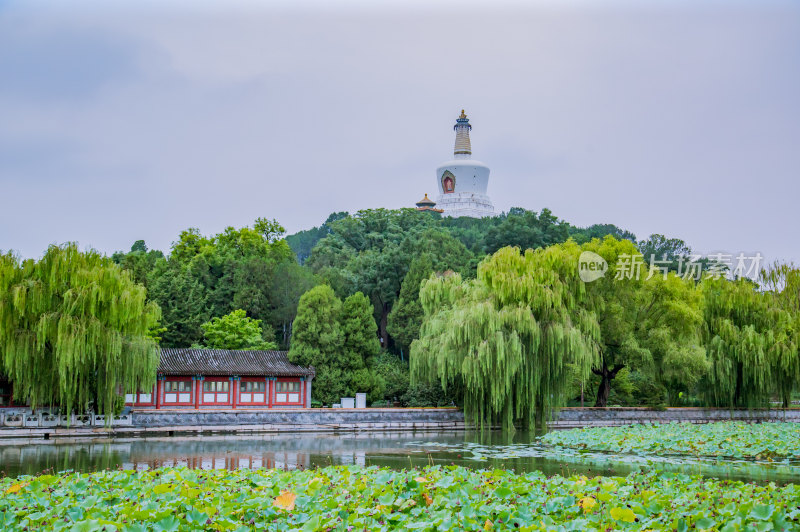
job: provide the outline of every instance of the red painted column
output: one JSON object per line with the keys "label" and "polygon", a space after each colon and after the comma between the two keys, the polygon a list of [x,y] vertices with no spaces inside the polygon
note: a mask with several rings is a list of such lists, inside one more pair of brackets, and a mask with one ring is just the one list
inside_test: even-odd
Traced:
{"label": "red painted column", "polygon": [[236,409],[238,395],[239,381],[237,378],[234,378],[231,383],[230,387],[232,395],[231,401],[232,409]]}
{"label": "red painted column", "polygon": [[193,377],[192,383],[194,395],[195,402],[195,409],[199,409],[200,399],[200,392],[202,381],[201,381]]}
{"label": "red painted column", "polygon": [[156,393],[155,408],[160,410],[161,406],[161,397],[163,386],[163,380],[160,378],[157,379],[156,388]]}
{"label": "red painted column", "polygon": [[272,408],[273,392],[273,381],[274,380],[270,379],[267,382],[267,391],[268,397],[267,395],[268,408]]}

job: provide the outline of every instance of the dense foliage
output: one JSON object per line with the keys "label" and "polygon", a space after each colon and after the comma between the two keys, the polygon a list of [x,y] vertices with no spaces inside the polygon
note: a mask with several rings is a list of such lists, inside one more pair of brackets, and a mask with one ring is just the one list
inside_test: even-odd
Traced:
{"label": "dense foliage", "polygon": [[425,313],[421,337],[412,344],[411,359],[412,378],[424,382],[440,381],[443,386],[463,386],[465,415],[479,426],[500,424],[509,429],[519,420],[525,426],[543,425],[551,409],[563,401],[568,366],[579,367],[584,377],[597,362],[598,328],[593,316],[579,305],[587,292],[570,257],[577,257],[578,245],[569,243],[521,254],[517,248],[504,248],[479,265],[477,280],[464,280],[457,274],[440,276],[426,281],[420,294]]}
{"label": "dense foliage", "polygon": [[206,237],[193,228],[183,231],[173,244],[168,258],[159,252],[148,251],[143,241],[136,242],[129,253],[115,253],[113,260],[133,272],[138,281],[147,286],[149,298],[161,307],[165,331],[162,336],[162,345],[166,347],[186,347],[203,342],[203,324],[239,309],[244,310],[247,316],[260,321],[268,330],[265,336],[268,341],[277,335],[285,347],[288,343],[291,332],[291,324],[301,294],[318,283],[312,273],[300,266],[288,245],[281,237],[284,230],[276,221],[259,218],[252,227],[237,228],[229,227],[219,234]]}
{"label": "dense foliage", "polygon": [[768,423],[718,422],[705,424],[679,423],[656,425],[638,424],[616,427],[598,427],[550,432],[540,439],[547,444],[585,450],[628,452],[647,455],[684,454],[696,456],[759,459],[800,459],[800,423]]}
{"label": "dense foliage", "polygon": [[[550,409],[563,404],[570,379],[587,380],[589,369],[599,377],[596,406],[606,406],[612,381],[621,370],[633,367],[676,395],[696,384],[706,371],[707,364],[701,340],[702,313],[700,307],[701,298],[692,282],[672,274],[648,276],[646,271],[630,278],[619,278],[619,260],[625,257],[642,257],[632,242],[607,236],[602,241],[595,239],[581,246],[571,241],[522,254],[518,248],[503,248],[480,264],[477,279],[464,281],[458,275],[437,277],[424,283],[421,294],[425,314],[421,336],[412,346],[412,377],[427,383],[439,379],[443,385],[463,383],[467,415],[477,422],[530,425],[535,417],[541,423]],[[610,268],[605,276],[588,284],[580,279],[577,264],[581,252],[591,252],[605,259]]]}
{"label": "dense foliage", "polygon": [[80,252],[74,243],[62,246],[51,246],[39,261],[29,260],[21,262],[11,254],[0,256],[0,371],[14,381],[14,398],[20,402],[28,401],[32,407],[56,404],[68,412],[73,409],[84,411],[92,402],[96,412],[112,414],[120,390],[131,391],[150,388],[154,383],[159,356],[156,341],[151,335],[158,325],[159,307],[146,299],[146,289],[133,281],[128,273],[94,251]]}
{"label": "dense foliage", "polygon": [[131,531],[218,530],[334,531],[415,529],[422,530],[661,530],[713,529],[722,531],[749,530],[789,530],[798,527],[800,492],[794,484],[782,487],[713,480],[674,474],[639,473],[624,477],[547,477],[537,471],[521,475],[501,470],[473,470],[452,466],[400,471],[352,466],[288,472],[277,470],[193,470],[164,468],[152,471],[105,471],[88,474],[70,473],[0,480],[0,525],[5,531],[34,529]]}
{"label": "dense foliage", "polygon": [[148,297],[162,308],[163,324],[162,345],[169,348],[205,344],[203,325],[241,308],[249,318],[261,321],[264,339],[284,349],[290,348],[300,296],[322,282],[331,286],[341,301],[358,291],[366,295],[371,303],[382,350],[399,359],[397,364],[385,358],[375,371],[396,383],[385,387],[385,398],[410,403],[449,404],[459,396],[427,383],[399,389],[408,379],[408,356],[411,343],[418,337],[423,314],[418,292],[422,281],[434,272],[456,271],[467,279],[475,277],[477,265],[486,254],[509,244],[535,248],[565,241],[568,237],[582,243],[608,234],[634,239],[634,235],[611,225],[595,225],[584,229],[571,226],[545,209],[538,213],[516,208],[497,217],[482,219],[460,218],[454,219],[412,209],[391,210],[381,209],[363,210],[352,215],[342,212],[332,213],[322,225],[281,239],[284,230],[276,221],[259,218],[253,226],[239,229],[229,227],[217,235],[205,236],[193,227],[181,233],[168,254],[148,249],[144,241],[136,241],[128,253],[114,253],[113,260],[132,273],[135,280],[148,288]]}
{"label": "dense foliage", "polygon": [[[340,302],[359,292],[365,296],[376,326],[380,358],[366,348],[362,364],[339,363],[339,371],[359,371],[357,388],[366,387],[373,398],[409,404],[446,404],[470,401],[494,413],[483,419],[530,420],[567,401],[574,404],[758,406],[777,398],[787,407],[800,380],[800,273],[793,265],[777,264],[764,271],[759,282],[700,279],[685,268],[696,256],[684,241],[658,234],[637,242],[634,234],[607,223],[578,229],[544,209],[537,213],[517,208],[494,218],[444,218],[428,211],[375,209],[333,214],[320,226],[283,238],[284,230],[277,221],[260,218],[250,227],[230,228],[209,237],[192,228],[182,231],[166,255],[137,240],[128,253],[115,253],[112,259],[147,289],[147,302],[160,306],[163,328],[153,332],[165,347],[185,347],[193,345],[292,346],[300,296],[321,284],[328,285]],[[410,383],[408,362],[412,345],[423,330],[429,331],[422,345],[463,353],[494,352],[503,359],[494,367],[468,364],[457,369],[483,382],[486,389],[467,399],[463,377],[441,374],[442,364],[420,371],[416,383]],[[255,344],[256,335],[239,330],[248,340],[216,341],[204,333],[211,323],[223,327],[232,311],[244,311],[243,319],[260,321],[262,344]],[[538,344],[537,332],[511,334],[518,325],[535,323],[546,341],[561,329],[575,335],[562,358],[551,355],[519,365],[524,352],[543,353],[559,344]],[[548,290],[551,277],[568,288],[569,297],[556,300],[555,321],[540,324],[538,312],[549,312],[547,300],[530,302],[529,284],[543,283]],[[610,266],[606,276],[587,285],[577,280],[575,261],[582,250],[598,253]],[[507,246],[516,246],[522,258],[529,248],[538,258],[527,265],[547,272],[512,271],[501,259]],[[471,332],[461,338],[445,319],[461,319],[458,308],[468,309],[469,302],[482,302],[472,310]],[[504,399],[520,393],[540,394],[528,413],[505,410]],[[422,286],[432,276],[453,299],[430,300],[426,311]],[[626,257],[642,264],[638,276],[625,276],[618,263]],[[519,305],[533,305],[532,318],[511,317],[510,311]],[[585,356],[572,360],[582,344],[592,353],[589,376]],[[487,334],[502,317],[504,331],[490,339]],[[511,384],[523,372],[533,388]],[[524,290],[502,300],[497,293],[508,288]],[[510,370],[500,381],[480,371],[500,372]],[[341,343],[346,341],[347,327],[340,324]],[[423,325],[426,313],[431,313],[430,324]],[[524,404],[521,394],[512,402]],[[650,271],[651,259],[659,270]],[[439,362],[450,356],[441,352]]]}
{"label": "dense foliage", "polygon": [[[581,251],[593,252],[605,259],[609,267],[606,276],[586,284],[585,310],[592,315],[599,329],[599,360],[591,370],[600,377],[595,406],[607,406],[612,380],[624,369],[633,370],[660,384],[666,396],[670,392],[673,397],[693,387],[705,373],[708,365],[701,337],[703,318],[701,310],[701,297],[692,281],[679,277],[674,273],[650,272],[649,267],[636,270],[627,268],[642,257],[631,241],[615,239],[609,236],[602,240],[594,240],[581,246]],[[577,263],[577,256],[570,257],[573,265]]]}
{"label": "dense foliage", "polygon": [[204,347],[215,349],[248,350],[274,350],[277,346],[274,342],[265,340],[260,321],[247,317],[245,311],[240,308],[224,316],[212,319],[201,326],[204,334]]}
{"label": "dense foliage", "polygon": [[371,401],[382,399],[385,383],[379,373],[373,370],[374,358],[380,351],[376,331],[377,327],[372,317],[372,308],[367,298],[358,292],[347,298],[343,303],[328,285],[319,285],[301,297],[295,322],[292,345],[288,355],[291,362],[301,365],[315,367],[316,373],[313,390],[316,399],[328,405],[339,402],[341,397],[352,397],[357,392],[366,392]]}
{"label": "dense foliage", "polygon": [[[711,365],[706,381],[705,395],[710,404],[726,406],[756,406],[766,404],[776,392],[786,407],[800,378],[800,313],[792,300],[798,301],[797,284],[791,279],[797,275],[797,270],[785,270],[789,272],[789,284],[782,289],[776,286],[773,292],[763,292],[751,281],[743,279],[732,282],[724,280],[706,281],[701,285],[705,303],[706,344]],[[778,275],[773,272],[765,272],[763,276]]]}

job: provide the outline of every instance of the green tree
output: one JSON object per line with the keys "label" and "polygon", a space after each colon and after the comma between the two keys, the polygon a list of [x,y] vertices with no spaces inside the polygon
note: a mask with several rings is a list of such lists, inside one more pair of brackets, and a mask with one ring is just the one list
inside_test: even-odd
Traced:
{"label": "green tree", "polygon": [[682,273],[686,272],[686,264],[692,259],[692,250],[684,241],[676,238],[667,238],[663,235],[659,234],[652,234],[648,239],[643,241],[638,244],[638,248],[641,253],[646,264],[650,264],[651,258],[654,265],[658,265],[668,270]]}
{"label": "green tree", "polygon": [[21,262],[11,254],[0,255],[0,352],[2,356],[2,371],[13,381],[15,399],[29,402],[33,408],[47,404],[57,404],[68,411],[74,409],[83,410],[93,400],[96,411],[111,415],[119,392],[150,388],[154,383],[159,357],[158,345],[149,332],[157,327],[160,315],[158,306],[147,301],[145,288],[133,282],[130,275],[107,258],[94,251],[80,252],[74,243],[61,246],[51,246],[39,261],[27,260]]}
{"label": "green tree", "polygon": [[341,302],[330,287],[326,285],[319,285],[306,292],[299,300],[297,315],[294,321],[292,341],[288,356],[291,362],[303,366],[313,366],[316,371],[313,390],[316,399],[328,404],[332,404],[338,401],[344,391],[344,377],[338,365],[338,358],[341,354],[344,338],[340,323]]}
{"label": "green tree", "polygon": [[629,240],[635,243],[637,239],[635,235],[631,232],[620,228],[613,224],[595,224],[585,228],[571,227],[569,232],[571,237],[579,244],[583,244],[590,241],[595,238],[602,240],[605,236],[610,235],[619,240]]}
{"label": "green tree", "polygon": [[165,329],[162,335],[162,345],[166,347],[186,347],[202,341],[202,325],[211,317],[208,305],[208,291],[192,273],[189,268],[174,261],[160,263],[150,274],[149,288],[149,297],[160,306],[162,313],[162,323]]}
{"label": "green tree", "polygon": [[500,224],[505,220],[505,216],[502,215],[497,217],[479,219],[467,217],[444,217],[438,222],[439,227],[444,228],[457,239],[468,249],[474,254],[480,256],[484,255],[484,242],[487,232],[492,228]]}
{"label": "green tree", "polygon": [[429,278],[433,271],[432,262],[428,254],[423,254],[413,260],[402,284],[398,301],[393,307],[388,317],[388,331],[400,346],[402,352],[407,353],[412,342],[419,337],[420,328],[422,323],[423,311],[419,298],[420,287],[423,281]]}
{"label": "green tree", "polygon": [[485,252],[492,253],[505,246],[516,246],[522,249],[535,249],[549,245],[566,241],[569,236],[569,224],[555,217],[549,209],[542,209],[540,214],[515,207],[500,224],[488,230],[484,242]]}
{"label": "green tree", "polygon": [[544,425],[551,409],[563,403],[569,367],[577,367],[584,379],[596,362],[599,331],[594,316],[579,305],[585,295],[585,288],[577,275],[577,257],[580,251],[576,243],[570,243],[522,253],[516,248],[504,248],[482,262],[475,280],[464,281],[459,274],[444,275],[424,282],[420,294],[425,315],[420,336],[411,346],[411,384],[439,381],[445,390],[455,385],[463,390],[465,416],[479,426],[499,424],[510,430],[517,421],[525,426]]}
{"label": "green tree", "polygon": [[181,232],[178,240],[172,243],[172,248],[170,258],[177,261],[186,263],[196,256],[210,249],[213,245],[212,240],[201,235],[199,229],[195,228],[190,228]]}
{"label": "green tree", "polygon": [[270,313],[273,326],[277,329],[279,337],[283,346],[289,347],[293,324],[297,311],[299,300],[302,295],[320,282],[311,270],[300,265],[296,262],[284,261],[277,265],[273,274],[269,287],[271,308]]}
{"label": "green tree", "polygon": [[331,231],[330,227],[333,222],[347,217],[350,214],[346,212],[336,212],[331,214],[321,226],[301,231],[292,235],[287,236],[286,240],[297,257],[299,263],[302,265],[311,254],[311,252],[318,242],[327,236]]}
{"label": "green tree", "polygon": [[784,263],[776,262],[769,267],[761,271],[760,282],[767,295],[773,299],[773,308],[781,311],[784,315],[783,321],[786,325],[783,330],[784,336],[777,336],[775,350],[779,352],[777,373],[775,377],[779,396],[785,408],[789,407],[792,393],[797,389],[797,384],[800,379],[800,269],[792,263]]}
{"label": "green tree", "polygon": [[245,310],[248,316],[262,322],[267,340],[273,338],[276,329],[285,323],[285,315],[276,316],[275,309],[281,305],[272,290],[275,273],[282,264],[297,264],[294,256],[286,241],[281,239],[284,229],[274,220],[258,218],[252,227],[235,228],[230,226],[218,234],[207,237],[194,228],[183,231],[173,244],[169,258],[138,266],[143,244],[133,251],[119,257],[120,263],[135,274],[140,269],[147,272],[147,285],[151,298],[159,303],[164,311],[164,346],[184,347],[201,342],[202,337],[201,325],[213,317],[223,316],[237,309]]}
{"label": "green tree", "polygon": [[342,350],[339,360],[339,365],[348,384],[345,391],[350,395],[359,392],[367,392],[370,400],[375,401],[383,398],[385,383],[382,377],[372,371],[374,359],[380,351],[380,345],[377,338],[377,327],[372,314],[372,305],[367,297],[360,292],[356,292],[343,302],[339,321],[344,336]]}
{"label": "green tree", "polygon": [[382,347],[389,348],[391,343],[388,331],[388,316],[400,292],[402,282],[414,257],[426,252],[430,254],[436,268],[462,271],[471,276],[470,266],[474,255],[448,231],[436,227],[440,220],[413,209],[390,210],[376,209],[362,211],[330,224],[330,235],[320,241],[314,249],[306,264],[326,282],[330,284],[341,298],[360,290],[369,297],[373,304]]}
{"label": "green tree", "polygon": [[148,250],[144,240],[138,240],[132,246],[129,253],[118,252],[114,253],[111,258],[117,264],[131,273],[133,280],[149,289],[150,273],[160,264],[166,261],[162,252],[157,250]]}
{"label": "green tree", "polygon": [[662,271],[651,270],[633,243],[608,236],[601,240],[595,239],[580,248],[584,251],[590,251],[602,256],[610,267],[605,276],[586,285],[585,309],[595,316],[600,330],[599,359],[591,371],[600,377],[595,406],[606,406],[613,381],[622,369],[644,372],[663,385],[665,393],[669,388],[679,394],[682,384],[692,385],[702,377],[708,367],[701,337],[702,325],[701,298],[692,281],[680,278],[671,273],[665,277]]}
{"label": "green tree", "polygon": [[254,230],[262,236],[267,243],[273,244],[281,240],[281,238],[286,232],[285,228],[274,219],[268,219],[262,217],[255,219]]}
{"label": "green tree", "polygon": [[[396,356],[384,350],[375,358],[371,368],[376,374],[382,378],[385,384],[384,394],[384,398],[393,401],[399,401],[406,393],[409,389],[410,380],[408,363],[400,359]],[[440,386],[437,382],[435,386]]]}
{"label": "green tree", "polygon": [[382,376],[373,370],[380,349],[376,334],[376,325],[372,315],[372,306],[366,296],[357,292],[342,303],[329,286],[319,285],[308,291],[300,298],[289,356],[290,361],[299,365],[313,366],[316,370],[314,392],[316,399],[329,404],[336,402],[343,396],[351,396],[357,392],[367,392],[371,400],[382,399],[386,383]]}
{"label": "green tree", "polygon": [[247,317],[246,312],[240,308],[222,317],[214,318],[202,325],[205,341],[205,347],[216,349],[247,350],[273,350],[278,347],[274,342],[265,340],[261,325],[261,321]]}
{"label": "green tree", "polygon": [[[797,358],[800,341],[798,316],[791,309],[792,304],[783,305],[793,297],[782,292],[786,288],[770,285],[776,291],[766,292],[749,279],[728,280],[721,278],[703,280],[702,287],[705,304],[705,340],[711,367],[703,387],[707,400],[714,406],[743,407],[766,406],[773,394],[778,394],[786,407],[800,375],[800,363]],[[763,279],[770,282],[781,280],[782,272],[765,272]],[[791,289],[791,283],[785,287]]]}

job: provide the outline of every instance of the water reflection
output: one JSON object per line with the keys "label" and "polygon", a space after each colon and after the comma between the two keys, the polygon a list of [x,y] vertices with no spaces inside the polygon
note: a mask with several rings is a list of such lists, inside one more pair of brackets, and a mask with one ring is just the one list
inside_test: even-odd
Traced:
{"label": "water reflection", "polygon": [[169,466],[210,469],[265,468],[293,469],[355,464],[387,466],[395,468],[451,463],[477,468],[505,468],[521,472],[539,470],[547,474],[623,475],[642,469],[654,469],[742,480],[789,482],[800,482],[800,468],[795,464],[757,464],[750,462],[666,457],[648,458],[610,453],[583,453],[540,446],[535,441],[536,434],[518,432],[513,436],[497,432],[398,432],[367,433],[290,433],[255,435],[221,435],[93,440],[0,440],[0,470],[7,475],[34,474],[48,470],[55,471],[70,470],[87,471],[112,468],[141,469]]}

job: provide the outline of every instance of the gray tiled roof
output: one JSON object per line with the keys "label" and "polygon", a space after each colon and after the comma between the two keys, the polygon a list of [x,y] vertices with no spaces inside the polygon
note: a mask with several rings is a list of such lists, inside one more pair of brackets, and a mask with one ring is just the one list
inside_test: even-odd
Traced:
{"label": "gray tiled roof", "polygon": [[306,368],[292,364],[288,360],[286,351],[248,351],[178,348],[162,348],[158,373],[165,375],[226,375],[303,376],[315,376],[314,368]]}

